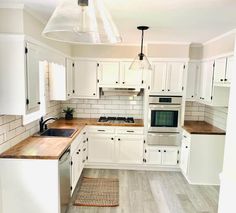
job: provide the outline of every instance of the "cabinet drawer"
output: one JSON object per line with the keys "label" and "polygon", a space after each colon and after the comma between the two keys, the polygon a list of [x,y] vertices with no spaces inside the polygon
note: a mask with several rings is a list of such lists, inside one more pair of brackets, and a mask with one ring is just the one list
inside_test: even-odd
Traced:
{"label": "cabinet drawer", "polygon": [[116,133],[119,134],[143,134],[144,132],[143,127],[123,127],[121,128],[116,128]]}
{"label": "cabinet drawer", "polygon": [[90,127],[86,130],[90,133],[99,133],[106,134],[115,133],[115,128],[113,127],[99,126],[92,126]]}

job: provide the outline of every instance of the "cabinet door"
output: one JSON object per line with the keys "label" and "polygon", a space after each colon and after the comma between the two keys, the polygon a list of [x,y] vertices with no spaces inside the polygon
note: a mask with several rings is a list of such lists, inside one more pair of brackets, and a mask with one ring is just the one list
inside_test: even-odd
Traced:
{"label": "cabinet door", "polygon": [[30,43],[27,43],[27,51],[28,49],[26,56],[26,79],[27,83],[26,87],[27,95],[27,113],[35,112],[35,111],[39,110],[40,99],[39,96],[39,55],[38,51],[39,51],[37,46]]}
{"label": "cabinet door", "polygon": [[76,61],[75,64],[75,76],[74,80],[75,92],[75,97],[82,98],[96,98],[98,94],[97,93],[97,67],[98,65],[96,61]]}
{"label": "cabinet door", "polygon": [[197,92],[197,80],[200,66],[199,63],[189,63],[188,67],[187,78],[187,84],[186,95],[186,99],[190,100],[194,100],[196,98]]}
{"label": "cabinet door", "polygon": [[204,94],[204,102],[210,103],[212,102],[213,86],[213,78],[214,64],[213,66],[214,62],[215,61],[211,61],[207,62],[207,69],[205,70],[206,72],[204,76],[205,76],[204,83],[205,84],[204,89],[205,87]]}
{"label": "cabinet door", "polygon": [[218,84],[223,83],[224,83],[226,68],[226,58],[219,58],[221,59],[216,59],[215,61],[214,76],[214,83]]}
{"label": "cabinet door", "polygon": [[105,163],[112,163],[114,160],[114,138],[112,135],[100,134],[93,134],[95,135],[90,135],[88,141],[88,161],[91,162],[100,163],[98,162]]}
{"label": "cabinet door", "polygon": [[66,61],[66,75],[67,79],[66,77],[67,94],[67,98],[71,98],[73,96],[74,86],[74,62],[70,59],[67,58]]}
{"label": "cabinet door", "polygon": [[162,165],[177,165],[178,153],[178,149],[173,147],[166,147],[168,148],[164,148],[162,151]]}
{"label": "cabinet door", "polygon": [[76,186],[83,169],[83,165],[82,163],[83,157],[83,153],[80,147],[79,147],[76,152],[72,155],[71,162],[72,162],[71,169],[71,181],[72,193],[73,191]]}
{"label": "cabinet door", "polygon": [[130,70],[129,68],[132,62],[121,62],[121,79],[121,84],[125,86],[135,86],[142,87],[140,86],[144,85],[143,75],[143,71],[141,70]]}
{"label": "cabinet door", "polygon": [[182,93],[183,82],[183,78],[185,66],[184,63],[180,62],[170,62],[172,63],[168,63],[167,70],[167,79],[166,88],[168,92],[175,93]]}
{"label": "cabinet door", "polygon": [[157,62],[159,63],[154,63],[154,67],[153,71],[151,75],[151,92],[155,93],[164,92],[166,88],[166,81],[167,63],[165,62]]}
{"label": "cabinet door", "polygon": [[99,85],[108,86],[114,85],[118,85],[120,82],[120,63],[118,62],[100,62],[99,65]]}
{"label": "cabinet door", "polygon": [[187,141],[186,143],[184,139],[183,139],[181,147],[181,152],[180,167],[182,171],[185,175],[187,175],[188,165],[189,154],[190,150],[189,144]]}
{"label": "cabinet door", "polygon": [[229,57],[227,59],[227,64],[226,73],[225,80],[226,80],[225,82],[230,84],[231,82],[233,70],[235,70],[236,67],[234,66],[236,65],[235,62],[235,57],[233,56]]}
{"label": "cabinet door", "polygon": [[120,163],[142,164],[143,154],[143,140],[142,136],[130,136],[126,135],[128,136],[117,136],[116,141],[116,147],[117,161]]}
{"label": "cabinet door", "polygon": [[149,146],[147,149],[147,163],[150,164],[155,164],[160,165],[162,162],[162,149],[161,151],[160,147],[153,146]]}

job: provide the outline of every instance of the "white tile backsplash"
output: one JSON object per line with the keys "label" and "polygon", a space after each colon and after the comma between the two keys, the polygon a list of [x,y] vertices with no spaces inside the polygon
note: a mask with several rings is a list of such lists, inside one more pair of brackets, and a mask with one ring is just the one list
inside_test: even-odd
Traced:
{"label": "white tile backsplash", "polygon": [[228,108],[224,107],[214,107],[206,105],[201,104],[196,102],[186,102],[185,116],[185,120],[190,120],[205,121],[215,126],[224,130],[226,130],[227,118],[228,112]]}
{"label": "white tile backsplash", "polygon": [[75,112],[74,116],[76,117],[87,118],[97,118],[101,116],[122,116],[126,117],[143,118],[143,97],[141,96],[136,97],[120,96],[101,96],[99,100],[79,99],[74,99],[64,102],[61,103],[62,109],[67,107],[67,106],[75,108]]}

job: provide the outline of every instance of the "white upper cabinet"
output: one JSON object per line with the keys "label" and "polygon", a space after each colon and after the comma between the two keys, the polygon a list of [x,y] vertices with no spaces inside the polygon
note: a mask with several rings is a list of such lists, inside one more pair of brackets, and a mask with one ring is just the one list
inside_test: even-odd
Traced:
{"label": "white upper cabinet", "polygon": [[74,65],[75,67],[73,60],[72,60],[68,58],[66,60],[66,82],[67,94],[67,98],[69,98],[73,97],[74,91],[75,93],[74,88]]}
{"label": "white upper cabinet", "polygon": [[187,81],[186,98],[187,100],[192,101],[196,99],[197,93],[197,80],[200,69],[200,63],[190,62],[188,66],[187,77]]}
{"label": "white upper cabinet", "polygon": [[235,69],[235,64],[236,66],[235,61],[235,57],[233,56],[229,57],[227,59],[226,73],[225,76],[225,83],[229,85],[230,85],[232,78],[233,69],[234,71]]}
{"label": "white upper cabinet", "polygon": [[89,98],[93,99],[94,98],[98,98],[99,96],[97,84],[98,79],[97,76],[97,69],[99,65],[98,64],[96,61],[92,61],[87,60],[87,61],[86,61],[79,60],[75,61],[74,82],[74,86],[75,92],[74,97],[77,98]]}
{"label": "white upper cabinet", "polygon": [[166,62],[165,62],[158,62],[154,64],[154,68],[151,77],[151,92],[156,93],[160,93],[165,91],[166,83],[167,64]]}
{"label": "white upper cabinet", "polygon": [[214,77],[214,84],[220,84],[225,82],[225,78],[226,66],[227,59],[225,58],[219,58],[221,59],[216,59],[215,62]]}
{"label": "white upper cabinet", "polygon": [[145,81],[142,70],[137,71],[129,70],[130,65],[132,61],[100,61],[99,64],[98,74],[99,78],[99,87],[122,87],[126,88],[133,87],[144,87]]}
{"label": "white upper cabinet", "polygon": [[110,86],[119,85],[120,83],[120,63],[118,62],[110,62],[102,61],[104,62],[99,62],[99,67],[98,71],[99,79],[99,85],[106,86]]}
{"label": "white upper cabinet", "polygon": [[183,81],[184,75],[185,63],[181,62],[155,62],[154,65],[154,70],[152,71],[151,78],[151,93],[171,94],[176,95],[174,94],[179,94],[181,95],[183,91]]}
{"label": "white upper cabinet", "polygon": [[0,38],[0,59],[1,57],[0,70],[0,114],[17,115],[26,115],[40,110],[39,81],[39,65],[40,59],[39,54],[40,50],[39,46],[33,44],[25,40],[24,36],[17,35],[15,36],[1,35]]}
{"label": "white upper cabinet", "polygon": [[39,49],[36,45],[29,43],[27,43],[26,46],[26,84],[27,102],[26,100],[27,106],[27,113],[29,113],[37,111],[40,109],[39,104],[40,106],[39,86]]}
{"label": "white upper cabinet", "polygon": [[143,71],[141,70],[130,70],[129,68],[132,62],[122,62],[120,63],[121,69],[121,84],[123,84],[125,86],[139,86],[144,84],[144,80]]}

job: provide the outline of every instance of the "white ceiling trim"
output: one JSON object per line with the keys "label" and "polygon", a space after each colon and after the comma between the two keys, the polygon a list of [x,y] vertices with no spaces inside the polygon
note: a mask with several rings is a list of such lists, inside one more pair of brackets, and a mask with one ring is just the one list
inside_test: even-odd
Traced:
{"label": "white ceiling trim", "polygon": [[221,39],[232,34],[236,34],[236,29],[232,29],[234,30],[231,30],[218,36],[211,39],[203,43],[203,47],[204,46],[208,44]]}

